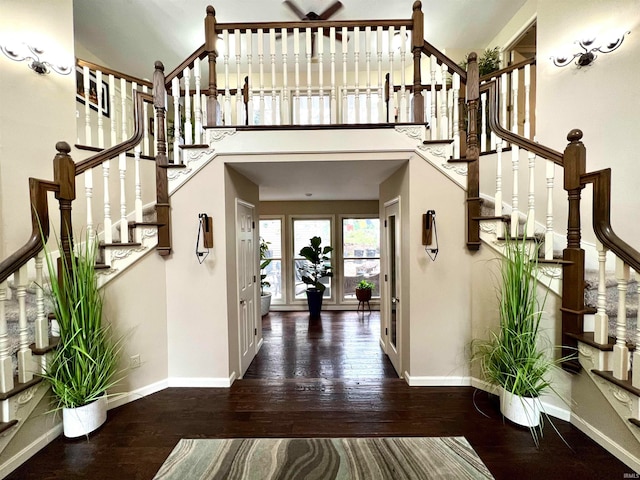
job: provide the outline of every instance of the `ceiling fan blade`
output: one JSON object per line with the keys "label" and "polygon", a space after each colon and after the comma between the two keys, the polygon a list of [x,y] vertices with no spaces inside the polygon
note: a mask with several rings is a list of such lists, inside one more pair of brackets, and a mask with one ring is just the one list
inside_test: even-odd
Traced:
{"label": "ceiling fan blade", "polygon": [[343,5],[340,1],[336,1],[318,16],[322,20],[327,20],[343,7]]}
{"label": "ceiling fan blade", "polygon": [[308,17],[307,16],[296,4],[289,0],[285,0],[283,3],[288,6],[288,8],[292,10],[300,20],[304,20]]}

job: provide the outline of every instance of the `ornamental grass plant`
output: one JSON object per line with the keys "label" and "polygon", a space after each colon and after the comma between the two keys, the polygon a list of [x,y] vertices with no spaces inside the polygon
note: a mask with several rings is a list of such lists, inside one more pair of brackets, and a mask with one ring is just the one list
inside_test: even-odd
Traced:
{"label": "ornamental grass plant", "polygon": [[[77,244],[69,261],[58,261],[61,269],[59,278],[54,259],[50,251],[45,247],[45,256],[50,282],[45,290],[52,300],[55,316],[59,325],[60,335],[59,343],[42,376],[49,382],[57,403],[56,408],[76,408],[90,403],[105,395],[107,390],[121,380],[122,371],[118,370],[119,357],[123,346],[123,337],[114,338],[111,326],[103,324],[103,297],[98,288],[95,265],[97,256],[98,240],[87,235],[84,244]],[[59,251],[63,251],[58,240]]]}

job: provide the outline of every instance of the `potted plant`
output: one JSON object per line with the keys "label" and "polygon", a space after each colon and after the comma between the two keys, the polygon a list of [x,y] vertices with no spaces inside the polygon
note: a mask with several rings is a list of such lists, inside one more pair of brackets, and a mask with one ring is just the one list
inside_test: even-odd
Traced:
{"label": "potted plant", "polygon": [[360,302],[369,302],[372,296],[372,292],[375,287],[375,284],[364,279],[357,284],[355,291],[356,297]]}
{"label": "potted plant", "polygon": [[261,273],[260,277],[261,281],[261,316],[265,316],[269,313],[272,295],[271,293],[264,290],[271,285],[267,280],[266,282],[267,273],[263,270],[271,263],[272,259],[268,258],[269,244],[271,242],[267,242],[262,238],[260,238],[260,269]]}
{"label": "potted plant", "polygon": [[332,268],[330,264],[330,257],[327,255],[334,250],[329,246],[321,247],[321,237],[315,236],[310,239],[310,244],[302,248],[299,253],[306,261],[299,269],[302,281],[308,286],[306,291],[309,311],[311,316],[315,317],[320,315],[323,297],[326,287],[320,280],[323,278],[333,276]]}
{"label": "potted plant", "polygon": [[550,343],[540,330],[544,301],[539,302],[537,296],[538,246],[529,244],[525,239],[519,240],[510,239],[507,235],[505,250],[500,269],[499,304],[499,326],[497,331],[491,332],[489,340],[477,340],[472,343],[472,360],[479,362],[482,375],[486,381],[500,389],[500,407],[502,415],[513,422],[530,428],[534,440],[537,446],[542,426],[540,419],[542,410],[539,397],[544,393],[553,390],[550,380],[550,374],[565,358],[555,360],[548,348],[542,348]]}
{"label": "potted plant", "polygon": [[123,339],[114,339],[109,325],[103,325],[103,296],[98,289],[95,265],[97,254],[97,242],[88,236],[84,245],[77,245],[74,253],[67,262],[61,259],[57,262],[60,273],[58,277],[50,251],[45,247],[45,256],[50,282],[48,293],[52,300],[55,315],[59,328],[59,343],[42,376],[51,386],[57,409],[62,409],[64,434],[71,438],[85,435],[95,430],[106,421],[106,391],[117,383],[118,365]]}

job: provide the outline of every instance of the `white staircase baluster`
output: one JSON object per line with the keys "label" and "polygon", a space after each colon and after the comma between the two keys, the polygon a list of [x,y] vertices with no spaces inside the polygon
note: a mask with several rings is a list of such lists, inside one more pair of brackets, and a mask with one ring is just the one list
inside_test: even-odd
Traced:
{"label": "white staircase baluster", "polygon": [[[194,144],[201,144],[202,129],[202,125],[201,92],[201,76],[200,59],[196,58],[194,62],[194,81],[195,85],[194,106],[194,118],[195,122],[194,137]],[[223,104],[218,97],[218,99],[219,104]]]}
{"label": "white staircase baluster", "polygon": [[[230,75],[229,60],[231,47],[230,42],[229,30],[225,29],[223,32],[224,52],[223,56],[224,68],[224,77],[225,81],[224,92],[224,113],[224,125],[229,126],[233,124],[231,103],[230,84]],[[204,106],[208,102],[203,102]]]}
{"label": "white staircase baluster", "polygon": [[178,77],[173,77],[171,87],[171,92],[173,100],[174,120],[174,128],[173,151],[173,163],[180,164],[180,148],[181,124],[182,122],[180,114],[180,86]]}
{"label": "white staircase baluster", "polygon": [[624,261],[616,257],[616,274],[618,294],[618,308],[616,324],[616,342],[613,348],[613,376],[618,379],[623,380],[628,380],[629,356],[629,351],[626,344],[627,330],[626,297],[630,273],[630,268]]}
{"label": "white staircase baluster", "polygon": [[89,168],[84,174],[85,193],[86,205],[86,227],[88,236],[92,236],[94,231],[93,218],[92,204],[93,190],[93,170]]}
{"label": "white staircase baluster", "polygon": [[[135,222],[138,223],[143,221],[143,212],[142,191],[140,167],[141,159],[141,146],[139,143],[134,149],[135,187],[135,199],[134,208]],[[138,243],[141,243],[142,239],[142,231],[139,227],[134,229],[135,237],[133,240]],[[177,158],[177,155],[174,151],[174,158]],[[175,125],[179,124],[178,121]]]}
{"label": "white staircase baluster", "polygon": [[353,46],[354,48],[354,97],[355,123],[357,124],[362,123],[360,108],[360,94],[359,71],[360,45],[360,28],[356,27],[354,30]]}
{"label": "white staircase baluster", "polygon": [[88,66],[83,66],[83,83],[85,114],[85,138],[84,145],[92,145],[91,111],[90,106],[90,70]]}
{"label": "white staircase baluster", "polygon": [[[513,174],[512,197],[511,231],[511,236],[515,238],[518,234],[519,218],[519,147],[516,145],[512,145],[512,170]],[[512,132],[518,134],[518,128],[517,100],[518,94],[518,70],[514,70],[512,73],[512,99],[513,103],[512,118]],[[531,236],[534,232],[526,232],[527,236]]]}
{"label": "white staircase baluster", "polygon": [[14,387],[14,382],[12,360],[10,354],[10,345],[8,333],[5,305],[7,298],[7,282],[5,281],[0,284],[0,392],[5,393],[13,389]]}
{"label": "white staircase baluster", "polygon": [[[453,121],[453,158],[460,158],[461,153],[460,138],[460,111],[459,107],[460,77],[458,73],[454,73],[452,79],[452,83],[453,97],[452,101]],[[426,114],[424,118],[427,118]]]}
{"label": "white staircase baluster", "polygon": [[388,121],[391,123],[396,123],[396,107],[394,86],[395,74],[393,65],[394,61],[394,48],[393,44],[394,34],[394,27],[390,27],[387,33],[388,54],[389,66],[388,74],[389,78],[388,92],[389,96],[389,102],[387,106],[388,116]]}
{"label": "white staircase baluster", "polygon": [[524,77],[525,101],[524,105],[525,109],[524,126],[524,136],[528,139],[532,138],[531,134],[530,103],[530,95],[531,77],[530,64],[526,64],[524,68]]}
{"label": "white staircase baluster", "polygon": [[255,125],[254,107],[253,94],[253,87],[252,89],[253,81],[253,43],[252,45],[253,37],[252,32],[248,30],[246,33],[247,59],[247,77],[248,99],[248,104],[246,108],[248,113],[248,125]]}
{"label": "white staircase baluster", "polygon": [[[150,155],[149,136],[149,127],[148,104],[145,102],[143,102],[143,120],[144,126],[142,150],[142,154],[148,156]],[[145,84],[142,89],[143,93],[148,93],[148,88]]]}
{"label": "white staircase baluster", "polygon": [[365,54],[366,76],[366,123],[372,123],[372,118],[375,116],[372,114],[371,83],[371,42],[372,44],[371,35],[371,27],[367,26],[365,29]]}
{"label": "white staircase baluster", "polygon": [[126,244],[127,240],[128,226],[127,216],[126,193],[126,182],[127,160],[126,153],[121,153],[119,156],[119,169],[120,191],[120,241]]}
{"label": "white staircase baluster", "polygon": [[[507,94],[508,88],[508,77],[506,72],[501,75],[500,84],[500,125],[508,129],[507,116],[507,109],[508,107],[507,102],[508,98]],[[503,146],[508,148],[508,143]]]}
{"label": "white staircase baluster", "polygon": [[191,83],[190,81],[191,77],[191,72],[189,67],[185,67],[183,71],[184,84],[185,116],[185,123],[184,127],[185,137],[185,145],[193,145],[193,130],[191,118],[191,97],[190,93]]}
{"label": "white staircase baluster", "polygon": [[430,74],[431,96],[431,120],[430,124],[431,140],[435,140],[439,139],[438,123],[437,114],[437,79],[436,75],[437,69],[437,60],[435,56],[431,54],[430,61]]}
{"label": "white staircase baluster", "polygon": [[[634,342],[635,348],[633,355],[632,365],[640,366],[640,322],[636,322],[636,329]],[[632,386],[636,388],[640,389],[640,367],[632,369]],[[636,271],[637,286],[636,284],[639,305],[638,306],[638,314],[637,318],[640,318],[640,276],[638,271]]]}
{"label": "white staircase baluster", "polygon": [[97,69],[96,74],[97,103],[98,109],[97,115],[98,119],[97,123],[98,125],[98,148],[104,148],[104,131],[103,110],[102,106],[103,104],[102,75],[102,71],[98,70]]}
{"label": "white staircase baluster", "polygon": [[43,264],[44,254],[42,250],[35,256],[35,271],[36,275],[35,279],[36,295],[36,317],[34,326],[35,330],[35,344],[36,348],[46,348],[49,344],[49,338],[47,317],[45,313],[44,292],[42,288],[44,279],[43,272]]}
{"label": "white staircase baluster", "polygon": [[[245,117],[245,107],[242,93],[243,83],[243,77],[241,73],[241,48],[242,38],[240,29],[236,29],[234,32],[234,38],[236,62],[236,72],[237,88],[235,100],[236,120],[236,125],[244,125],[246,120]],[[285,39],[282,44],[286,44]],[[286,63],[284,66],[286,71]],[[284,34],[282,38],[285,38]]]}
{"label": "white staircase baluster", "polygon": [[282,69],[283,84],[282,93],[282,100],[280,110],[280,124],[287,125],[291,123],[290,114],[290,105],[288,83],[288,69],[287,65],[288,57],[287,30],[286,27],[279,30],[282,39],[281,44],[282,53],[281,51],[283,68]]}
{"label": "white staircase baluster", "polygon": [[111,148],[117,144],[117,126],[116,103],[116,99],[115,78],[113,74],[109,74],[109,78],[111,117],[110,139],[111,145],[110,143]]}
{"label": "white staircase baluster", "polygon": [[406,83],[406,43],[405,39],[407,38],[406,27],[400,27],[400,63],[401,83],[399,105],[399,121],[404,123],[408,122],[408,111],[409,103],[407,98]]}
{"label": "white staircase baluster", "polygon": [[528,150],[527,153],[529,170],[529,178],[528,201],[528,208],[526,228],[528,235],[533,236],[535,232],[535,173],[536,155]]}
{"label": "white staircase baluster", "polygon": [[555,166],[554,162],[547,160],[546,163],[546,175],[547,197],[546,225],[545,238],[545,259],[552,259],[553,257],[554,242],[553,221],[554,217],[553,210],[553,194],[554,188]]}
{"label": "white staircase baluster", "polygon": [[440,120],[441,132],[441,139],[450,139],[448,129],[447,102],[447,82],[448,66],[443,63],[441,67],[441,77],[440,106],[441,116]]}
{"label": "white staircase baluster", "polygon": [[29,281],[28,280],[27,265],[22,266],[14,277],[17,286],[16,293],[16,297],[18,302],[19,314],[19,334],[20,338],[19,342],[18,361],[18,379],[19,383],[25,383],[33,379],[34,367],[32,357],[32,353],[29,347],[30,342],[26,308],[26,292]]}
{"label": "white staircase baluster", "polygon": [[[280,123],[277,113],[278,95],[277,97],[276,63],[276,30],[272,28],[269,30],[270,50],[271,72],[271,84],[272,88],[271,93],[271,106],[270,106],[272,114],[271,121],[271,125],[279,125]],[[282,41],[286,43],[286,35]]]}
{"label": "white staircase baluster", "polygon": [[120,91],[121,113],[121,136],[120,141],[123,142],[128,138],[127,123],[128,116],[127,113],[127,82],[124,78],[120,78]]}
{"label": "white staircase baluster", "polygon": [[348,118],[348,100],[347,96],[348,92],[348,78],[347,74],[348,70],[348,42],[344,40],[347,38],[347,28],[342,28],[342,40],[343,70],[342,95],[342,123],[345,124],[349,123]]}
{"label": "white staircase baluster", "polygon": [[300,63],[299,59],[300,55],[300,32],[299,28],[294,28],[294,36],[293,34],[294,42],[294,87],[293,110],[293,124],[297,125],[301,124],[300,111]]}
{"label": "white staircase baluster", "polygon": [[596,239],[596,248],[598,252],[599,271],[598,282],[597,309],[595,316],[594,341],[600,344],[604,344],[608,343],[609,332],[608,331],[608,316],[606,312],[606,257],[607,249],[603,246],[601,242]]}
{"label": "white staircase baluster", "polygon": [[319,112],[320,124],[325,124],[325,104],[324,99],[325,95],[324,84],[324,77],[323,73],[324,65],[324,29],[319,27],[317,35],[317,47],[318,69],[319,100]]}
{"label": "white staircase baluster", "polygon": [[379,25],[376,32],[376,47],[378,75],[377,88],[377,114],[374,121],[381,124],[386,123],[384,107],[385,104],[384,99],[384,78],[382,66],[383,56],[383,48],[382,44],[383,38],[383,28]]}
{"label": "white staircase baluster", "polygon": [[[102,163],[103,177],[103,190],[104,228],[104,243],[108,244],[113,243],[112,224],[111,218],[110,195],[109,191],[110,187],[109,176],[110,178],[110,168],[111,160],[107,160]],[[108,266],[110,263],[110,249],[104,249],[104,261]]]}
{"label": "white staircase baluster", "polygon": [[[503,198],[502,175],[503,142],[502,139],[496,137],[495,141],[496,147],[496,184],[494,212],[494,216],[502,216],[503,212]],[[504,235],[504,222],[500,220],[496,220],[496,236],[501,239]],[[496,136],[495,135],[492,131],[492,136]]]}
{"label": "white staircase baluster", "polygon": [[335,62],[336,50],[336,31],[335,27],[331,27],[329,31],[330,35],[329,37],[330,47],[330,89],[330,104],[331,124],[338,124],[337,109],[337,99],[336,76],[336,66]]}
{"label": "white staircase baluster", "polygon": [[305,41],[306,72],[307,84],[307,113],[306,124],[313,124],[313,113],[312,80],[312,50],[313,46],[312,37],[312,28],[306,28]]}
{"label": "white staircase baluster", "polygon": [[480,97],[481,120],[480,133],[481,133],[480,140],[480,152],[487,152],[487,132],[486,128],[487,124],[487,93],[482,93]]}
{"label": "white staircase baluster", "polygon": [[259,78],[259,113],[261,125],[266,125],[267,123],[265,117],[265,94],[264,71],[264,30],[260,28],[257,31],[258,64]]}

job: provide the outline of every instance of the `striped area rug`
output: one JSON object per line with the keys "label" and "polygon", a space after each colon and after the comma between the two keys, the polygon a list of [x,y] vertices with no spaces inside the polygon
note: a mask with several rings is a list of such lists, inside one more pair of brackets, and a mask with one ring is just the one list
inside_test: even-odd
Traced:
{"label": "striped area rug", "polygon": [[181,439],[154,478],[158,480],[189,479],[253,479],[257,480],[278,479],[346,479],[353,480],[394,479],[489,479],[494,478],[464,437],[400,437],[395,438],[271,439]]}

